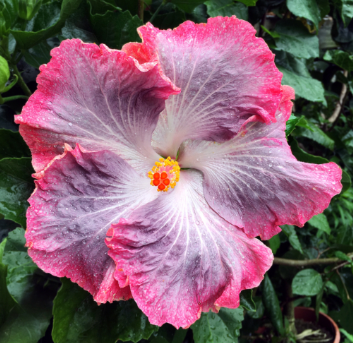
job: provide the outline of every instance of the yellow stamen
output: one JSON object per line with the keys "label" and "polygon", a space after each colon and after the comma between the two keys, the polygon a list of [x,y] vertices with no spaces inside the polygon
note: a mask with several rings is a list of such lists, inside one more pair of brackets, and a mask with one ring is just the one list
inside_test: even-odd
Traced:
{"label": "yellow stamen", "polygon": [[172,159],[169,155],[166,159],[162,158],[155,162],[155,166],[153,166],[151,171],[149,171],[147,175],[151,180],[150,185],[157,187],[157,192],[167,192],[170,188],[174,188],[176,184],[179,180],[180,174],[180,168],[178,162]]}

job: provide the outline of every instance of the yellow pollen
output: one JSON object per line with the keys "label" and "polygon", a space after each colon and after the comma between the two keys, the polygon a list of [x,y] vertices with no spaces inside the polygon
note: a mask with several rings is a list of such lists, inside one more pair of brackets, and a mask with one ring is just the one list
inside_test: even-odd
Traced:
{"label": "yellow pollen", "polygon": [[165,159],[160,157],[158,161],[155,162],[155,166],[152,167],[151,171],[149,171],[147,175],[151,180],[150,185],[157,187],[157,192],[167,192],[170,188],[174,188],[176,184],[179,180],[180,174],[180,168],[178,162],[169,157]]}

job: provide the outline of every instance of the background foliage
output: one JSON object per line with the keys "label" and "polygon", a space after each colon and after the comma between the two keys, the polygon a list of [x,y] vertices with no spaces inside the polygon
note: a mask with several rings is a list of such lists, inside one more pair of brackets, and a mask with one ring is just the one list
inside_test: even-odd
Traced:
{"label": "background foliage", "polygon": [[[344,342],[353,342],[353,191],[350,180],[353,173],[353,0],[347,0],[145,0],[0,0],[0,259],[0,343],[69,342],[113,342],[120,341],[161,343],[262,342],[296,341],[298,337],[294,325],[293,311],[296,306],[312,307],[331,316],[342,329]],[[65,278],[61,280],[43,272],[31,261],[24,247],[24,231],[26,224],[27,199],[33,190],[32,170],[29,150],[19,134],[12,115],[19,112],[35,88],[39,65],[49,62],[51,49],[59,45],[63,39],[80,38],[85,42],[104,43],[111,48],[120,49],[124,43],[140,40],[135,29],[148,21],[161,29],[174,28],[184,21],[206,22],[208,17],[232,15],[248,21],[257,29],[257,36],[262,37],[276,56],[275,61],[283,76],[283,83],[292,86],[296,93],[293,113],[287,125],[287,137],[293,153],[299,160],[318,164],[333,160],[343,168],[343,191],[335,197],[326,211],[314,217],[302,228],[286,225],[282,226],[283,231],[267,242],[276,256],[274,264],[259,288],[241,293],[241,306],[236,310],[222,309],[218,314],[206,313],[188,330],[176,330],[168,324],[160,328],[151,325],[132,300],[97,306],[89,294]]]}

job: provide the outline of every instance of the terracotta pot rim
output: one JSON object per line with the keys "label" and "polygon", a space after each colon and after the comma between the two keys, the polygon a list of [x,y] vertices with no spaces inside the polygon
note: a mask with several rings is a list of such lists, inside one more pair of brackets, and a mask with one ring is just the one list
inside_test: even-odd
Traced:
{"label": "terracotta pot rim", "polygon": [[[339,343],[340,341],[340,332],[338,326],[334,320],[329,316],[326,314],[322,312],[319,312],[319,316],[321,316],[327,319],[331,324],[335,331],[334,334],[334,339],[333,343]],[[299,306],[294,308],[296,309],[298,308],[299,310],[306,311],[313,313],[315,313],[315,309],[301,306]]]}

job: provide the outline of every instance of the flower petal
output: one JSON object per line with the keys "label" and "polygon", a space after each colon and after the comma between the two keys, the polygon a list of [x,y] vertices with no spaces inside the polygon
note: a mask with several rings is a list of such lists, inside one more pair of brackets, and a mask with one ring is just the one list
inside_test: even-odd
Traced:
{"label": "flower petal", "polygon": [[178,89],[161,76],[155,63],[150,63],[143,66],[123,52],[109,49],[105,45],[85,44],[77,39],[63,41],[58,48],[51,50],[52,59],[47,65],[42,65],[37,79],[38,89],[31,97],[24,107],[21,115],[16,116],[16,122],[20,124],[20,132],[32,151],[34,168],[37,172],[41,170],[57,155],[63,152],[64,142],[74,147],[77,142],[89,151],[110,150],[117,152],[122,157],[130,161],[132,165],[141,166],[147,161],[152,164],[159,157],[151,147],[151,137],[160,113],[164,108],[166,99],[171,94],[178,93]]}
{"label": "flower petal", "polygon": [[269,123],[274,119],[281,95],[280,86],[282,75],[274,65],[274,56],[263,39],[255,37],[255,30],[250,23],[240,20],[234,16],[209,18],[207,24],[198,24],[188,21],[173,30],[159,30],[149,23],[139,28],[139,33],[143,40],[143,44],[135,43],[126,44],[122,49],[141,63],[158,60],[163,73],[177,86],[183,89],[179,95],[171,96],[166,102],[166,108],[162,113],[153,137],[153,145],[161,155],[175,157],[177,150],[182,142],[187,139],[195,139],[212,140],[220,142],[230,139],[238,130],[243,122],[252,115],[256,115],[258,121]]}
{"label": "flower petal", "polygon": [[[242,231],[222,219],[208,206],[203,196],[202,175],[197,171],[182,171],[179,182],[173,191],[161,195],[154,201],[134,211],[127,220],[121,219],[118,224],[114,224],[108,232],[107,244],[110,249],[109,254],[128,277],[132,294],[139,307],[148,317],[151,323],[160,326],[167,322],[177,327],[188,327],[200,317],[202,311],[214,310],[216,313],[221,306],[235,308],[239,306],[239,294],[241,290],[259,286],[265,272],[270,268],[273,258],[271,250],[258,240],[249,238]],[[120,284],[120,275],[115,275]]]}
{"label": "flower petal", "polygon": [[92,152],[83,152],[78,145],[73,151],[69,146],[63,155],[56,158],[44,171],[37,175],[36,189],[29,200],[30,206],[27,213],[26,245],[29,247],[28,252],[36,264],[45,271],[59,277],[66,276],[91,293],[97,302],[111,301],[131,297],[129,287],[121,289],[113,277],[115,266],[114,261],[107,255],[108,249],[103,241],[112,222],[117,222],[121,216],[127,216],[131,211],[155,198],[157,192],[149,184],[150,180],[146,177],[141,177],[124,161],[112,152],[108,151]]}
{"label": "flower petal", "polygon": [[184,168],[195,168],[202,171],[205,177],[204,188],[205,196],[208,203],[220,216],[235,225],[242,228],[251,238],[260,235],[262,239],[267,240],[280,231],[278,225],[287,224],[301,226],[313,216],[323,211],[329,204],[332,197],[340,192],[342,187],[340,182],[342,171],[334,162],[320,165],[299,162],[292,154],[285,135],[286,122],[290,116],[294,92],[292,88],[284,85],[282,101],[276,114],[277,122],[267,125],[249,120],[232,140],[222,144],[216,144],[205,141],[189,141],[181,148],[180,157],[180,165]]}

